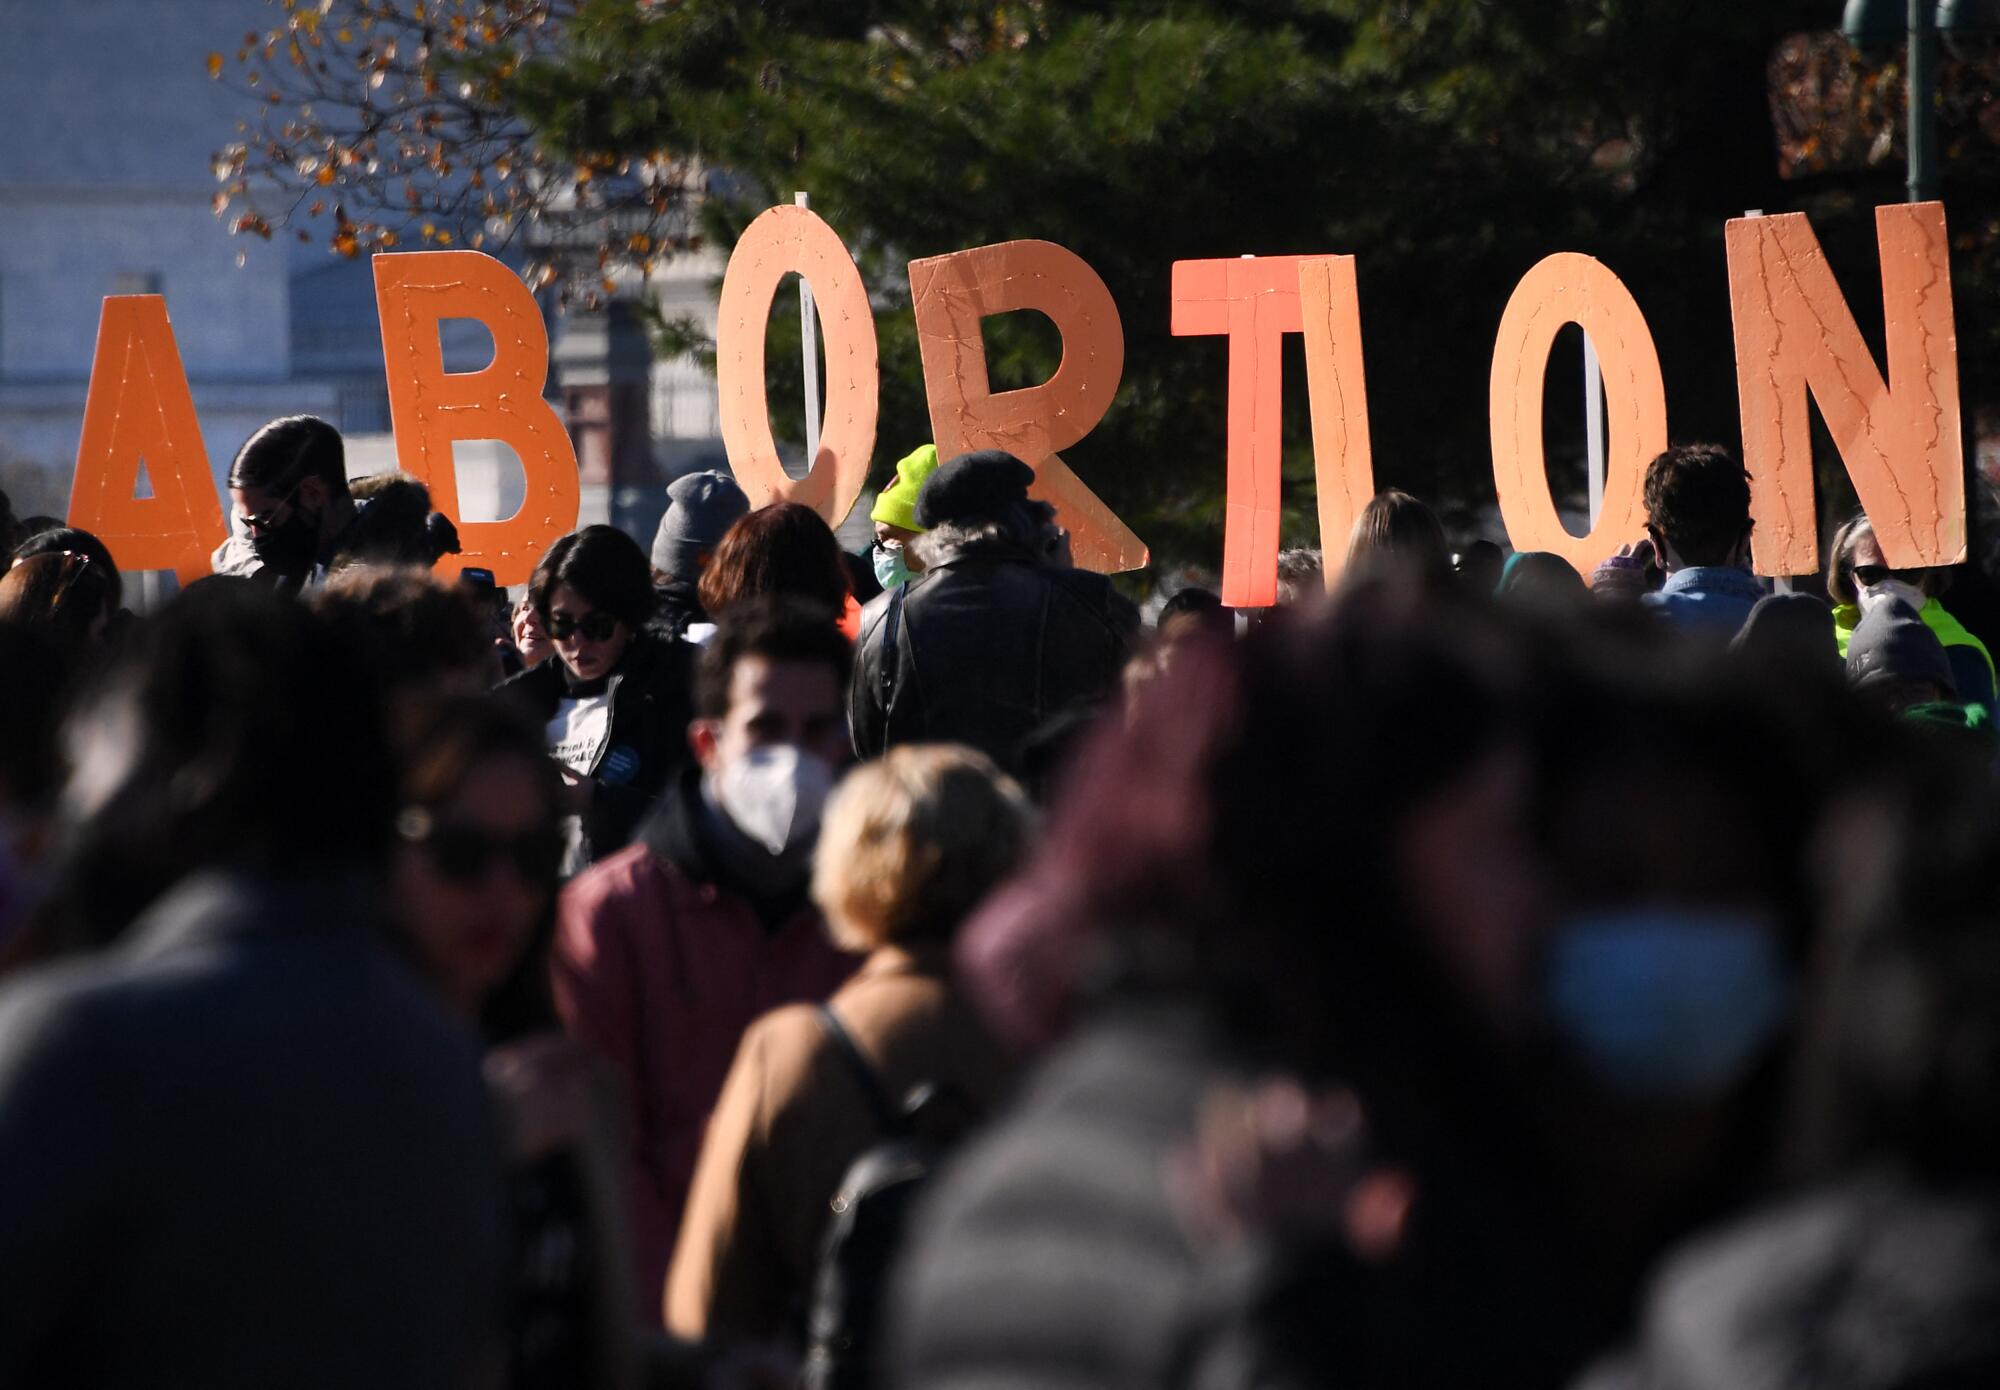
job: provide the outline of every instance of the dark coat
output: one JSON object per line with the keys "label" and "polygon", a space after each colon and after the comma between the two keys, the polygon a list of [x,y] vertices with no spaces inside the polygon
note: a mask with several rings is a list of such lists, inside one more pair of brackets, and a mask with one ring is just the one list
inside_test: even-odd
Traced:
{"label": "dark coat", "polygon": [[1579,1382],[1577,1390],[1904,1390],[1966,1390],[2000,1383],[2000,1192],[1931,1193],[1885,1173],[1862,1177],[1759,1212],[1719,1232],[1695,1240],[1666,1263],[1647,1300],[1638,1344],[1628,1356],[1606,1363]]}
{"label": "dark coat", "polygon": [[[693,716],[693,649],[684,643],[664,640],[644,631],[635,634],[608,686],[611,702],[610,727],[602,749],[589,775],[594,785],[591,807],[583,823],[583,863],[595,862],[626,846],[675,773],[690,760],[685,731]],[[551,721],[567,692],[560,658],[552,655],[539,665],[505,681],[499,689],[540,723]]]}
{"label": "dark coat", "polygon": [[1464,1172],[1423,1176],[1399,1256],[1382,1266],[1357,1259],[1342,1243],[1287,1229],[1279,1240],[1218,1240],[1172,1186],[1197,1147],[1201,1111],[1215,1086],[1246,1090],[1255,1071],[1231,1059],[1208,1024],[1172,1005],[1123,1004],[1049,1054],[1008,1112],[974,1139],[927,1190],[895,1283],[888,1335],[895,1390],[976,1385],[994,1390],[1137,1386],[1463,1390],[1555,1390],[1608,1341],[1596,1290],[1578,1288],[1567,1243],[1550,1237],[1548,1214],[1483,1170],[1491,1153],[1468,1155]]}
{"label": "dark coat", "polygon": [[1174,1385],[1207,1253],[1178,1218],[1168,1193],[1169,1157],[1189,1144],[1207,1088],[1226,1074],[1200,1046],[1195,1031],[1174,1021],[1104,1027],[1081,1035],[1047,1059],[1008,1112],[955,1155],[927,1192],[899,1262],[889,1321],[890,1384],[902,1390],[979,1385],[997,1390]]}
{"label": "dark coat", "polygon": [[[855,750],[866,759],[905,742],[956,742],[982,750],[1008,771],[1019,772],[1021,745],[1049,721],[1114,694],[1139,628],[1138,612],[1100,573],[1043,566],[1011,544],[991,543],[967,546],[943,557],[918,578],[871,601],[863,612],[850,693],[850,721]],[[889,615],[898,615],[892,639]]]}
{"label": "dark coat", "polygon": [[269,880],[209,873],[183,883],[144,915],[121,945],[98,956],[17,977],[0,996],[0,1384],[30,1386],[330,1387],[466,1386],[497,1343],[503,1283],[504,1211],[499,1143],[473,1038],[447,1021],[408,970],[383,947],[382,905],[360,879]]}
{"label": "dark coat", "polygon": [[684,639],[691,624],[712,622],[699,599],[697,584],[693,581],[675,579],[655,583],[653,590],[655,601],[654,611],[646,625],[646,630],[659,639],[677,641]]}

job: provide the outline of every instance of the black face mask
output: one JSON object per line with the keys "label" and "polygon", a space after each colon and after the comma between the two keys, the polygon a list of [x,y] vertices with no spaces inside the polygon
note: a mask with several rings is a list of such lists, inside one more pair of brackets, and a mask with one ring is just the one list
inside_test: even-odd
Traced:
{"label": "black face mask", "polygon": [[251,549],[264,566],[285,577],[301,577],[310,570],[317,556],[319,527],[317,518],[307,518],[301,509],[295,506],[289,519],[280,526],[265,529],[250,538]]}

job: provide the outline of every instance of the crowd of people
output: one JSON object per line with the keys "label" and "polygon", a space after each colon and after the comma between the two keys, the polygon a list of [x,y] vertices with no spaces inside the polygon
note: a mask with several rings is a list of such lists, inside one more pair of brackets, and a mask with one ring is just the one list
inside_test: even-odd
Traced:
{"label": "crowd of people", "polygon": [[1451,536],[1430,506],[1392,490],[1366,507],[1341,555],[1284,551],[1277,608],[1238,615],[1200,588],[1167,595],[1150,623],[1110,579],[1074,568],[1059,519],[1009,454],[910,452],[872,504],[873,552],[851,556],[810,508],[752,504],[722,471],[678,478],[650,549],[602,524],[558,538],[515,600],[477,568],[433,574],[458,537],[411,478],[349,479],[338,431],[300,416],[260,429],[229,469],[232,531],[209,576],[135,615],[110,551],[87,532],[0,512],[0,1288],[0,1384],[629,1387],[1574,1387],[1578,1390],[1929,1390],[2000,1383],[2000,874],[1994,662],[1979,634],[1948,609],[1950,571],[1893,569],[1864,515],[1832,536],[1822,597],[1753,577],[1748,475],[1722,447],[1674,447],[1646,470],[1646,534],[1584,577],[1559,558]]}

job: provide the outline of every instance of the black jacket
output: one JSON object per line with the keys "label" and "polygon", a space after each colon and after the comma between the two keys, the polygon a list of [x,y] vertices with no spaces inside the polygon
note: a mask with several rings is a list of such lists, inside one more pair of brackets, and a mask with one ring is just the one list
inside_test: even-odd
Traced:
{"label": "black jacket", "polygon": [[[677,769],[688,761],[686,731],[693,714],[693,648],[684,643],[664,640],[646,631],[636,633],[608,683],[612,711],[607,736],[589,775],[595,784],[590,811],[584,818],[584,863],[594,862],[625,846]],[[539,665],[506,681],[500,688],[533,717],[546,724],[568,694],[560,658],[553,655]]]}
{"label": "black jacket", "polygon": [[416,1390],[471,1384],[499,1330],[505,1231],[500,1147],[473,1037],[451,1023],[387,946],[386,904],[365,878],[292,873],[284,879],[206,872],[169,891],[114,949],[12,978],[0,995],[0,1380],[9,1386],[400,1387]]}
{"label": "black jacket", "polygon": [[646,631],[663,640],[683,640],[690,624],[711,622],[700,601],[696,582],[675,579],[654,584],[655,608],[646,625]]}
{"label": "black jacket", "polygon": [[1011,544],[975,544],[950,553],[917,578],[872,600],[863,611],[850,694],[850,724],[856,752],[874,757],[893,745],[918,742],[957,742],[980,749],[1009,771],[1019,771],[1022,742],[1050,720],[1115,693],[1139,626],[1137,610],[1099,573],[1045,567]]}

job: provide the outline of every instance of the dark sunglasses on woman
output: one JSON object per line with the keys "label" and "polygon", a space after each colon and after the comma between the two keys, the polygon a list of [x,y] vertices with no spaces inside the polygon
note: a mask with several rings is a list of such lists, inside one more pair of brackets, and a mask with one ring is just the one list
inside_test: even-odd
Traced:
{"label": "dark sunglasses on woman", "polygon": [[499,836],[472,826],[435,823],[425,811],[411,810],[398,819],[398,830],[404,839],[423,850],[441,875],[459,882],[475,883],[484,878],[497,858],[506,860],[525,881],[540,884],[554,881],[564,852],[561,837],[550,830],[526,832],[518,836]]}
{"label": "dark sunglasses on woman", "polygon": [[587,641],[600,642],[608,640],[614,633],[619,620],[609,613],[599,610],[590,613],[579,619],[566,614],[551,615],[544,625],[551,639],[564,640],[579,632]]}

